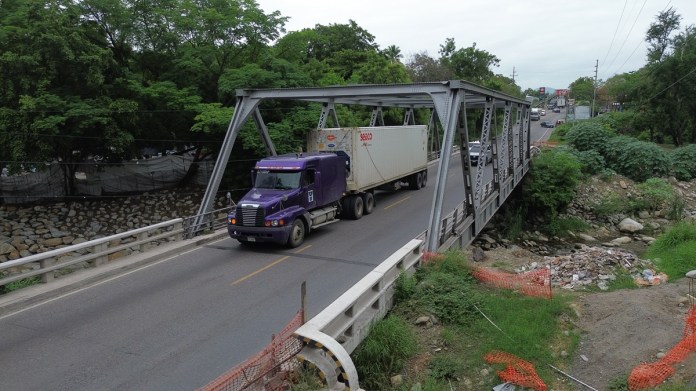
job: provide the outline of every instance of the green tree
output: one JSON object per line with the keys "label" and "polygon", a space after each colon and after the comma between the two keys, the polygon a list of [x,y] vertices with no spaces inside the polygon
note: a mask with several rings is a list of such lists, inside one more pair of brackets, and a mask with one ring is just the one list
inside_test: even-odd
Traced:
{"label": "green tree", "polygon": [[582,177],[582,165],[574,154],[563,148],[556,148],[543,151],[534,159],[530,170],[523,180],[522,189],[523,196],[531,210],[538,212],[540,215],[555,216],[574,199],[576,187]]}
{"label": "green tree", "polygon": [[395,62],[375,53],[370,53],[367,60],[354,72],[351,81],[357,84],[384,84],[407,83],[411,81],[404,65],[397,61]]}
{"label": "green tree", "polygon": [[580,77],[570,84],[569,88],[571,97],[579,101],[585,101],[589,102],[592,100],[594,89],[594,79],[590,77]]}
{"label": "green tree", "polygon": [[410,57],[406,64],[407,71],[414,82],[425,82],[451,80],[455,77],[451,70],[444,65],[438,60],[429,56],[427,52],[422,52],[414,54]]}
{"label": "green tree", "polygon": [[401,52],[400,48],[395,45],[391,45],[381,52],[388,58],[390,62],[400,62],[400,60],[403,56]]}
{"label": "green tree", "polygon": [[0,96],[0,121],[3,125],[0,140],[7,148],[3,148],[2,161],[35,162],[61,160],[65,175],[65,188],[67,195],[73,192],[75,164],[91,154],[119,155],[125,153],[134,137],[124,126],[129,122],[119,114],[136,106],[128,100],[116,99],[106,94],[118,73],[111,51],[94,42],[94,25],[82,23],[79,8],[67,0],[46,2],[32,0],[25,2],[12,2],[3,5],[0,35],[0,73],[3,87]]}
{"label": "green tree", "polygon": [[481,83],[494,75],[490,67],[497,67],[499,63],[499,59],[494,55],[484,50],[476,49],[476,43],[474,42],[471,47],[457,49],[453,38],[447,38],[444,44],[440,46],[441,63],[447,67],[454,73],[455,77],[469,81]]}

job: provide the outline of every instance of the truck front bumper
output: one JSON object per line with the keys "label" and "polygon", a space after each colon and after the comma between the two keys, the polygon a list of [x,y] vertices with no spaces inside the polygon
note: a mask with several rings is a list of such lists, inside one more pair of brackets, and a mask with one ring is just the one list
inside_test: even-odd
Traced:
{"label": "truck front bumper", "polygon": [[230,237],[241,241],[252,242],[270,242],[283,244],[287,242],[292,228],[292,226],[277,227],[256,227],[229,225],[227,227]]}

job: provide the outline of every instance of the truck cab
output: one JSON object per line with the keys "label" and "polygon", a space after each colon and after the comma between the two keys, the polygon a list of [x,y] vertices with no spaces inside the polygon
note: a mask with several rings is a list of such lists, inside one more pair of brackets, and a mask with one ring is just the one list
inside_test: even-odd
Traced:
{"label": "truck cab", "polygon": [[296,247],[302,243],[306,234],[312,229],[330,222],[336,221],[340,200],[346,190],[345,159],[333,153],[315,153],[311,154],[293,154],[268,157],[257,162],[253,172],[253,188],[243,196],[236,206],[228,215],[228,234],[242,243],[257,242],[274,242]]}

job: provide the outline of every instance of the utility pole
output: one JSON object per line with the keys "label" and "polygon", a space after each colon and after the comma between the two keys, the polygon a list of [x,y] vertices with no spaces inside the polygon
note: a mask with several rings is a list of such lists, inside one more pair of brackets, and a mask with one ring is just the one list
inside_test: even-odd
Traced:
{"label": "utility pole", "polygon": [[515,82],[515,78],[517,74],[516,75],[515,68],[516,67],[513,67],[512,78],[513,83]]}
{"label": "utility pole", "polygon": [[591,114],[590,118],[594,118],[594,109],[596,93],[597,84],[598,66],[598,60],[596,60],[595,70],[595,74],[593,86],[593,97],[592,101]]}

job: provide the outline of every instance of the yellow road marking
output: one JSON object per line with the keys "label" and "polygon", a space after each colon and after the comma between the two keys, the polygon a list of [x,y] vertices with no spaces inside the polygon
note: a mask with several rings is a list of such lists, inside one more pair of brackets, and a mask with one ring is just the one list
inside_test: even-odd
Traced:
{"label": "yellow road marking", "polygon": [[[229,285],[232,286],[244,281],[270,268],[290,258],[290,256],[284,256],[268,265],[253,272],[238,279]],[[294,254],[298,254],[302,252],[311,247],[311,244],[293,252]]]}
{"label": "yellow road marking", "polygon": [[389,209],[394,206],[398,205],[398,204],[407,200],[411,198],[412,197],[408,196],[403,198],[402,199],[395,202],[389,205],[384,208],[385,210]]}

